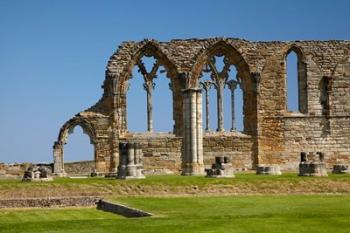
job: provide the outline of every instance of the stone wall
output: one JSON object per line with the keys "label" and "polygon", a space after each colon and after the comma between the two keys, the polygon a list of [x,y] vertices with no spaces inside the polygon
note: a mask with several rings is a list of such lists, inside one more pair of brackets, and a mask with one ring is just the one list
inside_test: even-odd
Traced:
{"label": "stone wall", "polygon": [[253,140],[251,136],[242,133],[236,132],[228,132],[220,133],[214,132],[212,133],[205,133],[203,139],[204,163],[206,167],[210,167],[211,165],[215,163],[215,156],[226,156],[230,157],[232,165],[235,169],[242,170],[252,169],[252,161],[253,153],[252,149],[253,145]]}
{"label": "stone wall", "polygon": [[0,163],[0,178],[19,178],[23,177],[24,172],[30,167],[44,167],[48,173],[49,177],[52,173],[53,164],[41,163],[36,163],[38,164],[32,163],[18,163],[10,164]]}
{"label": "stone wall", "polygon": [[178,174],[181,169],[181,158],[182,142],[182,138],[176,136],[172,134],[164,133],[134,133],[125,136],[127,137],[123,139],[129,141],[139,142],[142,148],[143,154],[144,171],[146,175],[149,174]]}
{"label": "stone wall", "polygon": [[95,167],[95,161],[77,161],[75,162],[68,162],[64,164],[65,172],[66,172],[68,176],[73,175],[89,175],[94,171]]}
{"label": "stone wall", "polygon": [[101,199],[98,203],[97,206],[98,209],[105,211],[114,213],[125,216],[126,217],[144,217],[151,216],[153,215],[149,213],[138,209],[133,208],[120,204],[116,203],[112,203]]}
{"label": "stone wall", "polygon": [[[22,178],[25,171],[30,167],[44,167],[48,173],[49,176],[52,176],[53,167],[53,163],[20,163],[10,164],[0,163],[0,178]],[[65,170],[68,176],[90,175],[91,173],[95,168],[95,161],[77,161],[75,162],[70,162],[64,163]]]}
{"label": "stone wall", "polygon": [[94,206],[98,203],[101,198],[97,197],[59,197],[55,198],[36,198],[14,199],[0,199],[0,208],[39,208],[60,207],[84,206]]}
{"label": "stone wall", "polygon": [[[251,168],[263,164],[280,164],[282,169],[297,170],[300,151],[324,152],[328,166],[338,163],[350,163],[350,41],[259,41],[255,42],[234,38],[210,38],[206,39],[173,40],[165,42],[147,39],[139,42],[131,41],[123,42],[107,63],[103,97],[92,107],[77,114],[63,125],[54,146],[54,155],[57,173],[61,172],[59,168],[63,161],[63,148],[67,135],[75,125],[80,125],[89,136],[95,147],[96,170],[101,173],[115,172],[118,161],[118,142],[126,140],[140,140],[144,154],[144,163],[146,171],[152,173],[161,173],[174,172],[202,166],[196,159],[204,157],[205,165],[211,164],[214,155],[230,155],[235,167],[242,169]],[[166,72],[171,82],[173,114],[174,127],[173,134],[163,135],[139,135],[128,132],[127,111],[127,103],[126,99],[131,72],[143,56],[153,56]],[[203,134],[203,155],[201,149],[202,145],[201,120],[202,110],[197,106],[201,101],[186,100],[186,93],[195,90],[200,97],[199,85],[204,67],[212,65],[212,56],[224,56],[228,65],[235,66],[240,79],[243,95],[244,135],[232,135],[228,132],[209,135]],[[298,56],[298,93],[294,93],[299,100],[299,112],[288,112],[287,107],[286,57],[292,50]],[[228,75],[222,74],[212,72],[210,76],[219,81]]]}

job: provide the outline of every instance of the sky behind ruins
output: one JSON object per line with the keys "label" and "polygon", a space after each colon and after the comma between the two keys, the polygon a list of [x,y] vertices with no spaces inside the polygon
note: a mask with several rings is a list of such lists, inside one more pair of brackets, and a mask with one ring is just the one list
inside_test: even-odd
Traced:
{"label": "sky behind ruins", "polygon": [[[1,111],[0,126],[0,162],[45,161],[52,162],[52,146],[63,123],[77,113],[89,107],[98,101],[102,94],[101,86],[104,79],[105,67],[108,59],[123,40],[141,40],[145,38],[154,38],[162,42],[176,38],[202,38],[219,36],[243,38],[249,40],[311,40],[350,39],[350,0],[323,0],[315,1],[295,0],[285,1],[275,0],[253,1],[211,0],[141,1],[103,1],[77,0],[73,1],[63,0],[50,1],[36,0],[32,1],[0,0],[0,107]],[[68,160],[93,159],[93,150],[87,135],[70,135],[65,151]],[[160,116],[172,116],[168,111],[160,109],[156,114]],[[141,118],[136,111],[134,122],[143,121],[146,126],[146,120]],[[163,98],[158,98],[157,103],[162,104]]]}

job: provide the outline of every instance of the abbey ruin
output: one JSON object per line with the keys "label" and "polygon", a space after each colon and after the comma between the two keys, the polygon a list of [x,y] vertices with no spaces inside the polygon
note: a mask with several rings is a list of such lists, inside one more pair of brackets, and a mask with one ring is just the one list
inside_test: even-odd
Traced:
{"label": "abbey ruin", "polygon": [[[227,156],[234,168],[243,170],[254,169],[260,165],[279,165],[282,170],[297,170],[301,152],[321,152],[327,165],[350,164],[350,41],[331,41],[251,42],[246,40],[229,38],[204,39],[172,40],[168,42],[159,42],[155,40],[144,40],[140,42],[123,42],[108,62],[103,85],[104,93],[101,99],[92,107],[79,113],[65,123],[60,130],[58,138],[53,147],[54,161],[54,172],[58,175],[64,175],[64,146],[68,135],[76,125],[81,126],[94,146],[94,157],[96,172],[100,174],[116,174],[119,161],[119,143],[136,142],[142,146],[144,170],[165,170],[186,175],[204,174],[204,168],[214,163],[215,156]],[[173,119],[173,133],[153,133],[152,102],[153,80],[160,67],[164,69],[171,84]],[[129,131],[127,119],[127,93],[132,71],[136,65],[144,79],[144,86],[147,93],[147,132],[142,133]],[[222,95],[224,87],[230,89],[233,97],[237,86],[243,90],[243,132],[235,131],[235,118],[224,120],[232,123],[232,129],[226,132],[223,127],[223,106]],[[287,110],[286,91],[286,56],[291,52],[297,53],[298,63],[298,91],[295,95],[299,102],[299,111],[292,112]],[[214,85],[217,95],[217,131],[208,132],[208,111],[203,111],[208,107],[208,101],[202,101],[202,95],[206,95],[209,85]],[[156,61],[151,70],[147,70],[142,62],[142,57],[154,57]],[[223,57],[224,65],[222,71],[216,68],[215,57]],[[233,65],[237,71],[237,78],[229,77],[228,72]],[[203,72],[211,73],[211,81],[201,79]],[[232,99],[232,111],[234,111],[234,103]]]}

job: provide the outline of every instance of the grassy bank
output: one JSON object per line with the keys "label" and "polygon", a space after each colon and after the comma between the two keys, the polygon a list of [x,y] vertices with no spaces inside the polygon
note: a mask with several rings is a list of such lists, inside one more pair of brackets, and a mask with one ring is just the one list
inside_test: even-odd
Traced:
{"label": "grassy bank", "polygon": [[262,196],[240,196],[218,197],[186,197],[158,198],[154,197],[112,198],[111,200],[120,202],[154,213],[154,217],[128,219],[116,215],[93,209],[52,209],[42,210],[38,209],[32,210],[0,210],[0,232],[12,233],[23,232],[29,233],[34,232],[76,233],[83,232],[175,232],[241,232],[254,232],[285,233],[306,232],[311,233],[334,232],[343,233],[348,232],[350,225],[350,195],[307,196],[303,195],[282,196],[276,195],[264,195]]}
{"label": "grassy bank", "polygon": [[281,176],[258,176],[254,174],[236,174],[236,178],[229,178],[219,179],[191,176],[193,177],[175,176],[150,176],[142,180],[123,180],[99,178],[78,179],[62,178],[57,178],[52,182],[34,183],[23,183],[19,180],[0,180],[0,198],[4,199],[9,198],[34,197],[67,196],[95,195],[100,196],[123,196],[127,195],[142,196],[147,196],[190,195],[194,194],[203,195],[242,194],[312,194],[316,193],[323,194],[333,194],[337,193],[346,194],[350,194],[350,175],[331,175],[327,177],[300,177],[295,174],[284,174]]}

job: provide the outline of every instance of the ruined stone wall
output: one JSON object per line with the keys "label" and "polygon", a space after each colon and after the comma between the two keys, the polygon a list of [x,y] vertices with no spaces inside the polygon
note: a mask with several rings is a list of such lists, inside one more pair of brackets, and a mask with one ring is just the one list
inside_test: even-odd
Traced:
{"label": "ruined stone wall", "polygon": [[22,178],[25,171],[30,167],[41,167],[45,168],[48,173],[49,177],[52,173],[53,165],[52,163],[36,163],[38,164],[32,163],[18,163],[10,164],[0,163],[0,178],[4,179],[11,178]]}
{"label": "ruined stone wall", "polygon": [[95,161],[78,161],[74,162],[67,162],[64,164],[65,172],[66,172],[68,176],[73,175],[90,175],[95,169]]}
{"label": "ruined stone wall", "polygon": [[[155,133],[151,134],[147,133],[134,133],[132,136],[128,135],[126,141],[140,142],[143,152],[143,157],[145,174],[176,174],[180,173],[181,167],[181,161],[182,139],[171,134]],[[214,162],[215,156],[224,155],[230,157],[235,168],[239,170],[246,170],[252,168],[252,160],[253,152],[252,154],[253,140],[251,136],[236,132],[227,132],[219,133],[213,132],[211,133],[206,133],[203,139],[203,143],[204,163],[206,167],[210,167]]]}
{"label": "ruined stone wall", "polygon": [[306,113],[294,112],[287,112],[286,107],[286,93],[285,49],[277,47],[278,49],[267,61],[262,74],[260,90],[259,113],[261,138],[259,142],[259,149],[260,163],[275,164],[280,164],[283,169],[296,170],[300,159],[300,151],[315,152],[319,151],[325,153],[325,158],[328,168],[337,163],[350,163],[350,157],[350,88],[349,62],[345,58],[349,52],[349,45],[344,46],[341,42],[298,42],[293,46],[298,46],[299,57],[305,65],[306,71],[306,84],[305,91],[307,95],[306,102],[307,109]]}
{"label": "ruined stone wall", "polygon": [[[284,169],[297,169],[300,151],[319,151],[324,153],[329,167],[338,162],[350,163],[350,41],[288,41],[254,42],[233,38],[210,38],[206,39],[172,40],[167,42],[159,42],[155,40],[131,41],[122,43],[109,60],[106,69],[106,78],[103,85],[104,94],[96,105],[78,114],[61,129],[63,136],[72,125],[77,124],[84,126],[95,146],[96,170],[106,173],[118,165],[118,142],[125,140],[140,140],[143,149],[145,168],[151,173],[170,171],[178,173],[185,158],[182,143],[193,136],[185,133],[183,90],[198,89],[203,68],[209,61],[212,56],[218,55],[227,57],[236,68],[242,82],[244,109],[244,136],[238,136],[231,133],[203,135],[204,162],[207,167],[216,155],[231,155],[234,166],[241,169],[254,167],[260,164],[279,164]],[[128,132],[126,96],[132,71],[138,60],[144,56],[153,56],[165,70],[173,85],[173,106],[174,134],[163,135],[137,134]],[[286,77],[286,55],[293,50],[298,56],[299,93],[294,94],[299,99],[299,112],[288,112],[286,105],[287,94]],[[64,141],[60,136],[57,143],[64,146]],[[63,153],[58,146],[56,154]]]}
{"label": "ruined stone wall", "polygon": [[253,144],[253,140],[251,136],[236,132],[232,132],[220,133],[212,132],[214,133],[206,133],[204,136],[203,141],[204,161],[205,167],[209,168],[213,164],[215,163],[215,156],[226,156],[230,157],[233,167],[239,170],[243,170],[252,169],[252,165],[253,149],[252,151]]}
{"label": "ruined stone wall", "polygon": [[134,133],[126,136],[124,140],[128,141],[139,142],[141,146],[143,153],[143,158],[144,168],[145,174],[178,174],[181,169],[181,158],[182,142],[182,138],[176,136],[172,134],[164,133]]}

